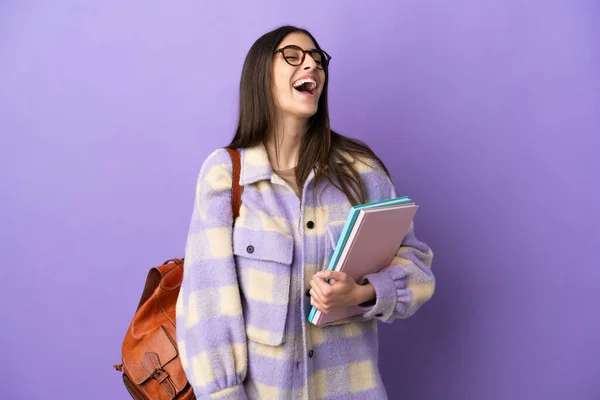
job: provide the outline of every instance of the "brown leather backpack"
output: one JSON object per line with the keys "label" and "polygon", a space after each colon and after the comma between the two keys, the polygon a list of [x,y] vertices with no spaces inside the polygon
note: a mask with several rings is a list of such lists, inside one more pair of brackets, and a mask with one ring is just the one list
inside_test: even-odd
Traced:
{"label": "brown leather backpack", "polygon": [[[187,400],[196,399],[182,367],[176,342],[176,304],[183,276],[184,259],[171,259],[149,271],[141,299],[124,339],[122,347],[122,363],[113,367],[122,373],[122,377],[125,385],[131,396],[137,400]],[[232,206],[234,219],[239,215],[242,189],[239,182],[241,164],[239,151],[227,148],[233,162]]]}

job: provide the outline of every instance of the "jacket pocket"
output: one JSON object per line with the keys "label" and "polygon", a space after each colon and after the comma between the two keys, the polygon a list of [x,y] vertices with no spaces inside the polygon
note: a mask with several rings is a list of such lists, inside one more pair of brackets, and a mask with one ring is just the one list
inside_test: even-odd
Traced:
{"label": "jacket pocket", "polygon": [[278,232],[258,230],[242,227],[235,227],[233,235],[233,247],[236,263],[247,337],[256,342],[273,346],[281,345],[284,341],[285,335],[285,328],[290,297],[291,273],[291,265],[293,261],[294,242],[292,237]]}

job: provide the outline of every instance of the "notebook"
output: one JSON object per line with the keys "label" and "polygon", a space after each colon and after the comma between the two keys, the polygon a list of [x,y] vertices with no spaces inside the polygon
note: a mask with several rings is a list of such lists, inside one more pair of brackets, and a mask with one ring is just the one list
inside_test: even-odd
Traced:
{"label": "notebook", "polygon": [[[359,283],[365,275],[378,272],[390,265],[407,233],[418,207],[415,203],[407,197],[399,198],[356,206],[351,209],[327,269],[343,271],[349,275]],[[308,320],[315,325],[321,325],[364,313],[358,306],[333,309],[330,313],[325,314],[312,307]]]}

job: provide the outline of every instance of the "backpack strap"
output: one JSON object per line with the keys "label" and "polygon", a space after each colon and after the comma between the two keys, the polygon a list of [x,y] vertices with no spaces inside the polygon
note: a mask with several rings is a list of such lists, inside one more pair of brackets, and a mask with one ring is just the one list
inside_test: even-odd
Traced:
{"label": "backpack strap", "polygon": [[[226,149],[230,155],[233,163],[232,192],[232,200],[233,222],[235,222],[235,219],[239,216],[241,204],[241,196],[243,191],[243,187],[239,184],[241,173],[241,157],[238,149],[226,147]],[[175,258],[165,261],[163,264],[163,266],[171,262],[175,262],[177,264],[184,262],[184,258],[179,259]],[[144,300],[144,296],[142,296],[142,300]],[[140,301],[140,305],[144,302]]]}
{"label": "backpack strap", "polygon": [[240,155],[239,150],[227,147],[226,149],[229,153],[232,159],[233,164],[232,191],[232,203],[233,219],[234,221],[239,216],[241,204],[241,196],[243,191],[243,187],[239,184],[241,173],[241,159]]}

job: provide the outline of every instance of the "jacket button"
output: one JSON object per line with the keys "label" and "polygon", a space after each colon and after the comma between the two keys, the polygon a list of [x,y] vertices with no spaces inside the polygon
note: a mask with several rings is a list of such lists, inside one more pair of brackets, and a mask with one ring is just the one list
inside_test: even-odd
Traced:
{"label": "jacket button", "polygon": [[307,228],[312,229],[313,229],[315,224],[314,223],[313,221],[308,221],[307,224]]}
{"label": "jacket button", "polygon": [[309,358],[312,358],[314,354],[314,351],[312,350],[311,349],[308,353]]}
{"label": "jacket button", "polygon": [[254,247],[251,245],[249,245],[246,249],[247,252],[249,253],[253,253],[254,251]]}

